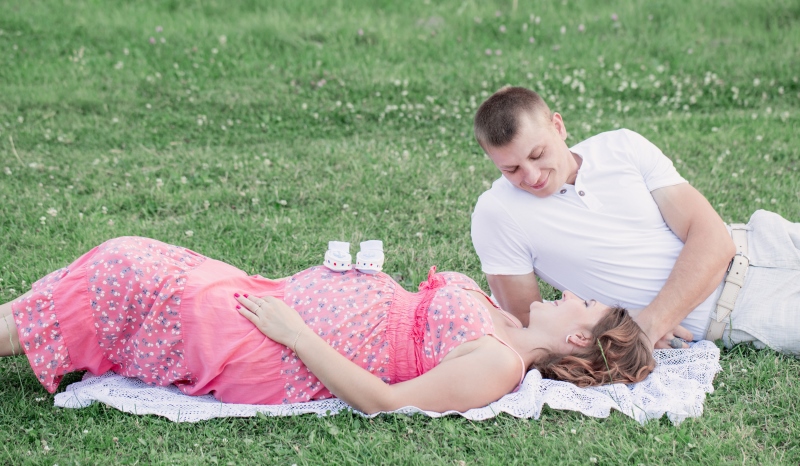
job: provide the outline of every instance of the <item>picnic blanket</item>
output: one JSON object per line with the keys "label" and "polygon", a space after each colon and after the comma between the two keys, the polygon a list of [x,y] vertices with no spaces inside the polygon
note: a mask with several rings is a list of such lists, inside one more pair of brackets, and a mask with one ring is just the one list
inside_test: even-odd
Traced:
{"label": "picnic blanket", "polygon": [[[679,425],[685,418],[702,416],[705,396],[713,391],[713,379],[721,369],[719,362],[720,351],[711,341],[700,341],[687,349],[654,351],[657,367],[648,378],[637,384],[617,384],[586,388],[581,388],[566,382],[543,379],[537,370],[529,371],[519,389],[486,406],[465,411],[430,412],[413,407],[400,408],[392,413],[411,414],[420,413],[432,417],[459,415],[472,420],[485,420],[504,413],[517,417],[538,419],[545,404],[553,409],[578,411],[588,416],[606,418],[613,408],[643,424],[666,415],[673,424]],[[222,403],[210,395],[189,397],[173,386],[163,387],[150,386],[138,380],[109,372],[98,376],[87,374],[82,381],[69,385],[65,391],[55,396],[55,406],[67,408],[83,408],[97,401],[125,412],[141,415],[152,414],[163,416],[175,422],[194,422],[220,417],[252,417],[261,413],[268,416],[287,416],[311,413],[321,416],[332,415],[349,410],[371,417],[355,410],[339,399],[331,399],[284,405],[257,405]]]}

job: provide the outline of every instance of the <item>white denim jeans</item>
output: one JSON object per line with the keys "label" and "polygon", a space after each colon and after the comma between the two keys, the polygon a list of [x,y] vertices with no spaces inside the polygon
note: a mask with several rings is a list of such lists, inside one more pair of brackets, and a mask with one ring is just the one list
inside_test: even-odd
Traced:
{"label": "white denim jeans", "polygon": [[774,213],[758,209],[748,221],[748,254],[750,263],[742,290],[738,296],[723,337],[724,345],[729,347],[737,343],[751,342],[758,348],[769,347],[784,353],[800,356],[800,223],[793,223]]}

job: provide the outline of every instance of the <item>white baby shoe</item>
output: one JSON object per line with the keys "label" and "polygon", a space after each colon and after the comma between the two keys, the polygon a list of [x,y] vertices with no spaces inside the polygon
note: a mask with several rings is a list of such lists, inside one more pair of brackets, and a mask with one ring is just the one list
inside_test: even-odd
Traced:
{"label": "white baby shoe", "polygon": [[349,242],[330,241],[324,259],[324,265],[334,271],[346,271],[352,269],[352,258],[349,250],[350,246]]}
{"label": "white baby shoe", "polygon": [[378,240],[370,240],[360,243],[360,251],[358,252],[356,262],[357,262],[356,267],[361,273],[374,274],[381,271],[384,263],[384,256],[382,244],[382,241]]}

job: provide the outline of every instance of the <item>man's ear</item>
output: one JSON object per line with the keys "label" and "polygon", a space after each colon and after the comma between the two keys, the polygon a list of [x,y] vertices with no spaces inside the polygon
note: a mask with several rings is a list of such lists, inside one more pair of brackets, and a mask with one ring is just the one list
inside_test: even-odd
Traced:
{"label": "man's ear", "polygon": [[561,136],[562,140],[566,140],[567,133],[566,128],[561,115],[557,112],[554,112],[551,117],[551,121],[553,126],[560,136]]}

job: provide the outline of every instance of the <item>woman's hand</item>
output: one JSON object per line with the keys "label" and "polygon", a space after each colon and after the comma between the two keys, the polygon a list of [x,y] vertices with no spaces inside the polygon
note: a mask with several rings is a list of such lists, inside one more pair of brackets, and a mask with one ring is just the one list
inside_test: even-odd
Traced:
{"label": "woman's hand", "polygon": [[236,298],[241,305],[236,306],[239,313],[249,320],[265,335],[271,339],[286,346],[290,346],[301,331],[307,327],[303,320],[296,311],[280,300],[271,296],[261,298],[235,294]]}

